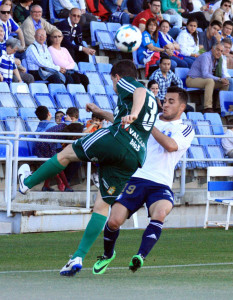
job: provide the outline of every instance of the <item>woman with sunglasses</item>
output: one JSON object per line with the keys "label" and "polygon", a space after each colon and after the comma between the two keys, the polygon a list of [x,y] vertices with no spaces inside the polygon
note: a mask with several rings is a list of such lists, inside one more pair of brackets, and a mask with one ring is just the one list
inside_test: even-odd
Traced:
{"label": "woman with sunglasses", "polygon": [[51,45],[48,49],[52,57],[54,64],[66,69],[66,73],[70,75],[71,76],[74,83],[79,84],[81,83],[85,88],[86,92],[87,90],[87,86],[89,83],[88,77],[86,75],[78,73],[78,67],[69,52],[65,47],[61,47],[61,43],[63,39],[63,35],[61,31],[56,29],[52,33],[50,37],[51,41]]}

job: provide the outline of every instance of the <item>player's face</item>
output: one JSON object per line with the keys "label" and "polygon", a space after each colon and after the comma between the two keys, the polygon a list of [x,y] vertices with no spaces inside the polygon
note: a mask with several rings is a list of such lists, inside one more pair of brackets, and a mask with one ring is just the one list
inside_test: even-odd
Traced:
{"label": "player's face", "polygon": [[232,34],[232,31],[233,27],[231,25],[227,25],[223,27],[222,31],[223,35],[227,35],[225,36],[230,35]]}
{"label": "player's face", "polygon": [[179,94],[177,93],[167,93],[164,100],[163,107],[163,112],[162,116],[165,120],[170,121],[179,119],[181,115],[185,108],[185,104],[179,102]]}
{"label": "player's face", "polygon": [[117,75],[116,76],[112,76],[111,74],[111,79],[113,83],[113,88],[116,93],[118,93],[117,88],[116,86],[118,81],[119,81],[119,79]]}
{"label": "player's face", "polygon": [[224,47],[223,52],[224,55],[230,54],[231,47],[230,44],[226,43],[224,43]]}

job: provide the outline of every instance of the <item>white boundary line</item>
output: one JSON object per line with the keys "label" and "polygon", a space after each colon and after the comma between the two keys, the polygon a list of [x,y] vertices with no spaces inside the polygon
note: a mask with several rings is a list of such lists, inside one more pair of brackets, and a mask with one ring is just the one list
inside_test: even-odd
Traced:
{"label": "white boundary line", "polygon": [[[151,269],[170,268],[174,268],[193,267],[214,266],[220,266],[229,265],[233,265],[233,262],[227,262],[225,263],[213,263],[199,264],[195,264],[177,265],[170,265],[152,266],[146,266],[142,268],[144,269]],[[58,272],[61,270],[55,269],[52,270],[24,270],[6,271],[0,271],[0,274],[21,273],[34,273],[53,272]],[[129,268],[127,267],[109,267],[108,270],[126,270]],[[92,268],[84,268],[82,269],[83,271],[88,270],[92,270]]]}

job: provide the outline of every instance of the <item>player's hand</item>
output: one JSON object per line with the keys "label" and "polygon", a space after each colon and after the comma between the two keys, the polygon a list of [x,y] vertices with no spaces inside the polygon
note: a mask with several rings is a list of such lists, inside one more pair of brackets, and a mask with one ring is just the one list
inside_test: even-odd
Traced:
{"label": "player's hand", "polygon": [[130,124],[134,122],[137,118],[139,116],[131,114],[129,115],[127,115],[121,118],[121,121],[122,125]]}
{"label": "player's hand", "polygon": [[98,114],[101,110],[96,104],[92,103],[87,103],[86,106],[86,111],[89,112],[97,113]]}

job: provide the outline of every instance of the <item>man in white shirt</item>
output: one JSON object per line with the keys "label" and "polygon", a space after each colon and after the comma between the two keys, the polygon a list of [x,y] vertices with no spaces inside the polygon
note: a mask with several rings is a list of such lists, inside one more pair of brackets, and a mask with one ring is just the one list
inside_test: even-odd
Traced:
{"label": "man in white shirt", "polygon": [[186,91],[176,86],[168,88],[163,107],[163,112],[158,115],[147,146],[147,157],[144,166],[137,170],[126,185],[124,189],[117,199],[112,207],[111,214],[104,230],[104,254],[95,264],[93,268],[93,274],[103,274],[111,261],[115,258],[116,254],[114,250],[116,240],[119,234],[119,228],[130,216],[146,203],[151,221],[144,232],[138,253],[132,257],[129,267],[134,273],[139,268],[143,266],[143,261],[158,240],[160,236],[165,218],[170,212],[174,204],[173,199],[173,193],[171,189],[173,181],[174,169],[177,163],[189,147],[194,136],[194,131],[191,126],[182,124],[181,116],[186,107],[188,97]]}

